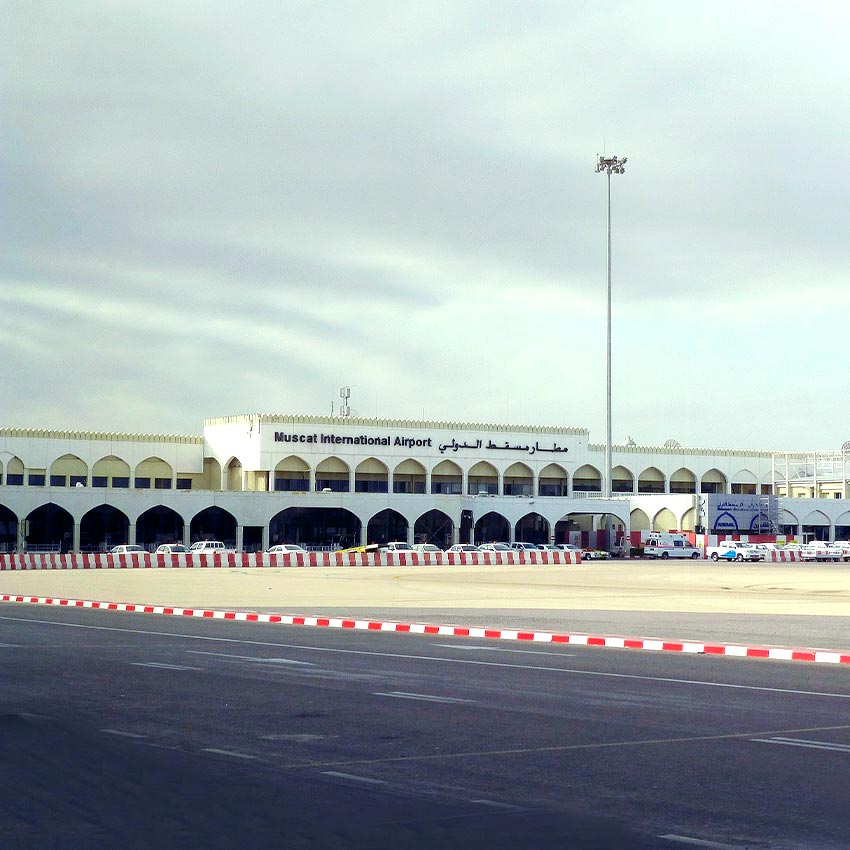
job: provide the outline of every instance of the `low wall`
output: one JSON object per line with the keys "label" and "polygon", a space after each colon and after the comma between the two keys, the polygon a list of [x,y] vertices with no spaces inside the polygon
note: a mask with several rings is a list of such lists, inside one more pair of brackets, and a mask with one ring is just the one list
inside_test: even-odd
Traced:
{"label": "low wall", "polygon": [[115,555],[109,554],[86,554],[26,553],[0,554],[0,571],[29,570],[192,568],[221,568],[378,566],[513,565],[565,565],[581,563],[580,552],[542,552],[471,553],[408,553],[402,552],[368,553],[315,552],[276,554],[257,553],[193,554],[169,554],[135,553]]}
{"label": "low wall", "polygon": [[795,551],[783,551],[767,551],[765,560],[769,562],[795,562],[804,560],[800,556],[799,552]]}

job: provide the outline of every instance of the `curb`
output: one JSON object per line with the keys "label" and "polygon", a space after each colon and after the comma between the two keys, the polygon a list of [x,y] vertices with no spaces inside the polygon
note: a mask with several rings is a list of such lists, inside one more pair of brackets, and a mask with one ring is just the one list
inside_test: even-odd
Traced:
{"label": "curb", "polygon": [[580,634],[545,632],[371,620],[255,613],[239,611],[204,609],[17,595],[1,595],[0,602],[49,605],[54,606],[247,622],[402,633],[524,641],[608,648],[685,653],[690,654],[836,664],[850,664],[850,652],[725,644],[709,644],[697,642]]}

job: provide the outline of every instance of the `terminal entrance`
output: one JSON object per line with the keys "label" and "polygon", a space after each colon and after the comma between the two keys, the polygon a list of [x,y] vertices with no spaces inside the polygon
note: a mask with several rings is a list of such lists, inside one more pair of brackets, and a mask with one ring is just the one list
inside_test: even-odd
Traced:
{"label": "terminal entrance", "polygon": [[18,521],[17,517],[11,510],[0,504],[0,553],[10,552],[16,549],[17,543],[17,537]]}
{"label": "terminal entrance", "polygon": [[[510,538],[510,523],[504,516],[495,512],[488,512],[475,523],[474,537],[476,546],[486,542],[508,542]],[[467,543],[470,538],[464,536],[462,528],[461,533],[461,542]]]}
{"label": "terminal entrance", "polygon": [[454,525],[450,517],[441,511],[434,509],[424,514],[416,520],[414,528],[414,542],[418,543],[433,544],[442,549],[448,549],[453,543],[453,535]]}
{"label": "terminal entrance", "polygon": [[192,520],[190,526],[190,539],[192,543],[203,540],[217,540],[223,542],[225,546],[235,548],[236,544],[236,519],[228,511],[216,506],[212,506],[198,513]]}
{"label": "terminal entrance", "polygon": [[[184,520],[176,511],[165,506],[157,506],[146,511],[139,516],[136,526],[136,543],[147,547],[156,546],[165,543],[182,543],[184,538]],[[216,537],[212,536],[208,539],[216,539],[224,541],[225,537]]]}
{"label": "terminal entrance", "polygon": [[354,514],[347,510],[339,508],[288,508],[274,516],[269,525],[269,546],[284,543],[294,543],[306,547],[322,549],[349,548],[360,545],[361,522]]}
{"label": "terminal entrance", "polygon": [[80,525],[80,552],[106,552],[113,546],[128,543],[129,519],[125,514],[116,508],[106,505],[101,505],[87,512],[82,518]]}
{"label": "terminal entrance", "polygon": [[26,546],[28,551],[59,552],[65,553],[71,551],[73,544],[73,518],[69,512],[54,504],[42,505],[27,516]]}
{"label": "terminal entrance", "polygon": [[367,528],[367,543],[372,544],[383,544],[393,541],[407,542],[408,536],[408,522],[402,515],[391,509],[385,509],[371,518]]}

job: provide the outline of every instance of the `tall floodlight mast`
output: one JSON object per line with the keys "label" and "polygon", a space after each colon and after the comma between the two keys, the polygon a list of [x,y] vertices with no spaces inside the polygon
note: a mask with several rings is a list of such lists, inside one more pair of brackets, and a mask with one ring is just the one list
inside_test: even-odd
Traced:
{"label": "tall floodlight mast", "polygon": [[606,338],[606,418],[605,473],[604,496],[609,499],[612,495],[612,405],[611,401],[612,365],[612,303],[611,268],[611,174],[623,174],[627,158],[597,156],[596,173],[607,173],[607,315]]}

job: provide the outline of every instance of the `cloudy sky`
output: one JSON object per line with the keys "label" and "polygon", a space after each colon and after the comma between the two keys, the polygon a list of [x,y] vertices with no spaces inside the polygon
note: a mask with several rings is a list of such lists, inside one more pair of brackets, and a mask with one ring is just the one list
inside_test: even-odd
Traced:
{"label": "cloudy sky", "polygon": [[405,2],[299,2],[6,0],[2,4],[0,302],[0,425],[199,434],[203,418],[240,413],[329,414],[343,384],[351,386],[351,406],[358,415],[588,427],[593,441],[605,440],[606,177],[593,171],[597,154],[628,156],[627,174],[613,176],[613,439],[657,446],[672,437],[687,446],[833,450],[850,438],[850,397],[847,336],[850,313],[850,159],[844,150],[850,123],[850,7],[836,2]]}

